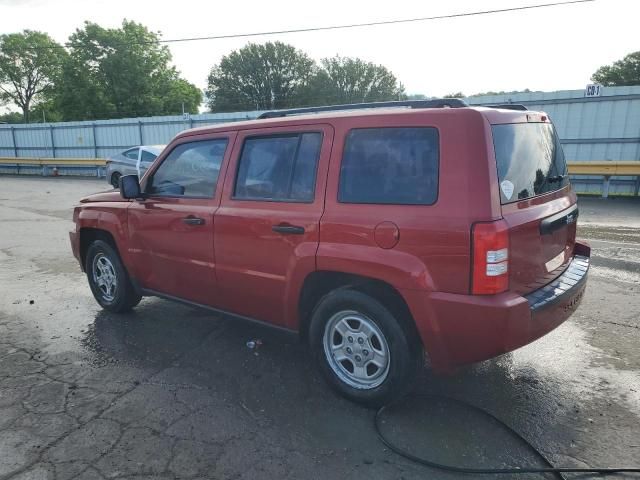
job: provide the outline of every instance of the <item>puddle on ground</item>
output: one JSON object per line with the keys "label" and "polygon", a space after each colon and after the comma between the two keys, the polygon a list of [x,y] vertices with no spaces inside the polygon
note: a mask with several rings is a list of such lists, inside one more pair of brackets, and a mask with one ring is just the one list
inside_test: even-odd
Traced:
{"label": "puddle on ground", "polygon": [[636,415],[640,417],[640,371],[621,370],[608,366],[614,358],[604,351],[589,344],[587,340],[587,333],[573,322],[568,321],[551,334],[539,340],[530,346],[512,352],[514,374],[518,374],[519,369],[530,371],[531,367],[535,368],[537,377],[552,379],[561,388],[570,390],[569,396],[573,396],[582,401],[598,397],[613,398],[623,403]]}
{"label": "puddle on ground", "polygon": [[604,226],[600,224],[591,223],[589,224],[580,224],[578,227],[577,234],[578,238],[597,239],[610,241],[614,241],[622,243],[640,243],[640,229],[633,227],[620,227]]}
{"label": "puddle on ground", "polygon": [[589,274],[595,276],[608,279],[609,280],[627,283],[640,284],[640,273],[627,270],[617,269],[600,266],[592,266],[589,270]]}

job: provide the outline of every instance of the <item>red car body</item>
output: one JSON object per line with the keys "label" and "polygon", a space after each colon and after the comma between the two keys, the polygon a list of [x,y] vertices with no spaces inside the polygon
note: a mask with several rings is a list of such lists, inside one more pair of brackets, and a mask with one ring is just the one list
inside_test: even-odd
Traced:
{"label": "red car body", "polygon": [[[111,239],[135,284],[143,293],[185,301],[296,331],[304,331],[312,305],[307,302],[346,278],[374,281],[399,299],[408,312],[435,371],[447,371],[460,365],[491,358],[529,343],[560,325],[576,309],[585,289],[590,247],[576,241],[576,197],[569,184],[550,192],[505,204],[501,201],[492,126],[506,124],[549,123],[544,113],[484,108],[437,108],[433,109],[380,109],[257,120],[188,130],[175,137],[141,180],[141,189],[176,145],[197,140],[224,138],[228,141],[213,198],[149,198],[125,201],[117,190],[85,197],[74,211],[75,231],[71,233],[72,250],[84,269],[87,244],[99,234]],[[345,203],[339,201],[339,178],[346,136],[354,129],[416,127],[436,127],[439,137],[438,199],[431,205],[393,205]],[[242,201],[234,197],[234,183],[244,142],[246,138],[311,131],[323,132],[313,202]],[[506,289],[494,294],[474,294],[474,226],[498,222],[507,234],[509,254]],[[288,235],[275,232],[273,227],[303,226],[304,235]],[[202,225],[185,224],[183,219],[194,217],[204,220]],[[551,218],[552,230],[541,234],[543,223]]]}

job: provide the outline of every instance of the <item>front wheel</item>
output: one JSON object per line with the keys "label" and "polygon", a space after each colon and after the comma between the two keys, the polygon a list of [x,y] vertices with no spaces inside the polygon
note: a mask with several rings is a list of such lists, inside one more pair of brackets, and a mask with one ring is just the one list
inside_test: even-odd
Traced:
{"label": "front wheel", "polygon": [[309,339],[313,354],[325,378],[339,393],[353,401],[374,407],[386,404],[408,392],[412,387],[420,362],[421,352],[416,339],[411,337],[406,327],[383,305],[371,296],[355,290],[339,289],[325,296],[316,307],[312,316],[309,332]]}
{"label": "front wheel", "polygon": [[136,292],[116,250],[107,242],[100,240],[96,240],[89,246],[86,258],[85,269],[92,292],[98,303],[105,309],[117,313],[129,311],[140,302],[141,298],[140,294]]}

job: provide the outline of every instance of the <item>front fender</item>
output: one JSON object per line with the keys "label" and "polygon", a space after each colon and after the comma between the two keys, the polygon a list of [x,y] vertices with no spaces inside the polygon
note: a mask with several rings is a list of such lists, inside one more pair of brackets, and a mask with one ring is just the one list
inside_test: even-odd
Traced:
{"label": "front fender", "polygon": [[123,261],[126,265],[130,264],[130,258],[128,250],[128,242],[127,209],[128,203],[118,203],[111,202],[107,203],[84,204],[77,215],[76,226],[77,231],[82,235],[82,230],[87,228],[105,231],[109,233],[113,238],[119,253]]}

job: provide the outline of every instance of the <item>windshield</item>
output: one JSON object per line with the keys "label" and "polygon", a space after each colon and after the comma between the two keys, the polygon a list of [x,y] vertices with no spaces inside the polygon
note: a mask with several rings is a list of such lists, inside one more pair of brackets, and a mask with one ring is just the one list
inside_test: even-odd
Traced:
{"label": "windshield", "polygon": [[492,125],[494,145],[500,186],[501,201],[503,204],[529,198],[560,189],[569,183],[566,163],[563,151],[553,125],[549,123],[521,123],[517,124]]}

